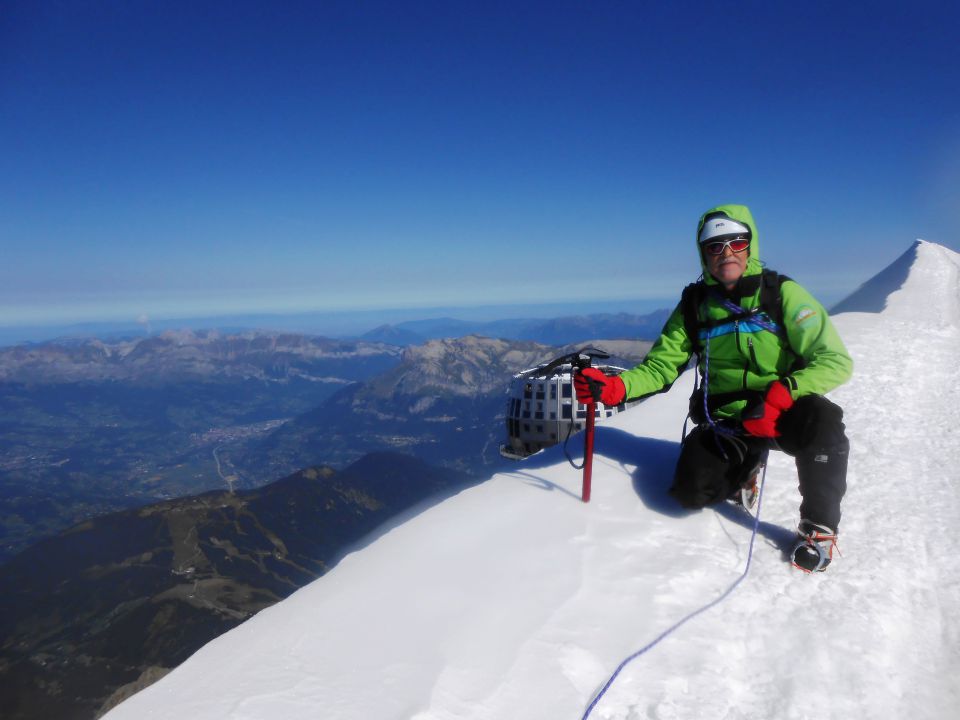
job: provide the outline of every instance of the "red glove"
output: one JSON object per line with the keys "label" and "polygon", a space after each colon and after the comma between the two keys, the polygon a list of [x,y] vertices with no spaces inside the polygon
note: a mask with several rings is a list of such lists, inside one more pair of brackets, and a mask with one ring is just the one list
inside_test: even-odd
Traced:
{"label": "red glove", "polygon": [[763,413],[756,417],[742,421],[742,425],[749,434],[757,437],[772,438],[780,435],[776,428],[776,424],[781,414],[792,406],[794,401],[789,390],[780,381],[775,381],[769,386],[762,405],[758,410]]}
{"label": "red glove", "polygon": [[607,406],[615,406],[621,404],[626,399],[626,392],[624,384],[618,375],[608,376],[598,369],[594,368],[586,368],[577,372],[574,377],[574,384],[578,401],[585,404],[592,402],[601,402]]}

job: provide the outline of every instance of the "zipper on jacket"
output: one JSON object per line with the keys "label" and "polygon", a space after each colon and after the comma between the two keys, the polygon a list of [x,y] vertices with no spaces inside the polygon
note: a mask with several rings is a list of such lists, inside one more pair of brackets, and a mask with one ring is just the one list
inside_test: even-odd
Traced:
{"label": "zipper on jacket", "polygon": [[752,337],[748,337],[748,347],[750,358],[752,362],[754,367],[760,372],[759,365],[756,355],[754,345],[752,341]]}

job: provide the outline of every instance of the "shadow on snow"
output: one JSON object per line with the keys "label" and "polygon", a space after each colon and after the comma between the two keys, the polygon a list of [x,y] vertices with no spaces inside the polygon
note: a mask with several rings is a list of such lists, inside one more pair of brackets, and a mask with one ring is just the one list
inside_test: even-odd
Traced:
{"label": "shadow on snow", "polygon": [[[617,428],[597,427],[595,438],[595,459],[594,484],[597,476],[596,460],[620,465],[624,474],[628,474],[627,465],[635,465],[636,469],[630,475],[634,491],[648,509],[672,518],[683,518],[702,511],[683,508],[669,493],[681,443],[637,436]],[[559,492],[579,501],[580,495],[535,474],[534,470],[555,465],[564,459],[562,444],[522,460],[522,469],[508,473],[520,478],[532,486],[551,492]],[[761,520],[757,534],[786,554],[795,540],[795,531]],[[713,511],[730,522],[752,531],[755,519],[742,508],[727,502],[707,507],[704,511]],[[572,437],[567,449],[574,461],[581,465],[583,457],[583,445],[579,435]]]}

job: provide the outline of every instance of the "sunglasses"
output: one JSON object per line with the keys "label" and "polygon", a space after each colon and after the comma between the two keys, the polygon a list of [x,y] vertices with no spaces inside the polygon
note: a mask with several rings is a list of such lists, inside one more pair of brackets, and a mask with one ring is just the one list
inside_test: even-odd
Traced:
{"label": "sunglasses", "polygon": [[707,242],[702,245],[703,250],[707,255],[718,256],[723,254],[725,248],[729,247],[733,253],[740,253],[748,249],[750,242],[749,238],[736,237],[725,241],[719,241]]}

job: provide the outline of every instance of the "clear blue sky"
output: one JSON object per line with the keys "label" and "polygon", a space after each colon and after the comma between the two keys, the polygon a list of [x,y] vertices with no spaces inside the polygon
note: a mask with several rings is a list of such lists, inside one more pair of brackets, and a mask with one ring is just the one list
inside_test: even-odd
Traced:
{"label": "clear blue sky", "polygon": [[960,19],[955,3],[703,3],[602,0],[571,2],[178,2],[101,0],[94,2],[4,2],[0,12],[0,325],[247,312],[544,302],[617,298],[672,298],[699,273],[692,238],[698,214],[717,202],[742,202],[755,211],[766,262],[828,297],[850,290],[900,255],[918,237],[960,248],[960,55],[955,35]]}

